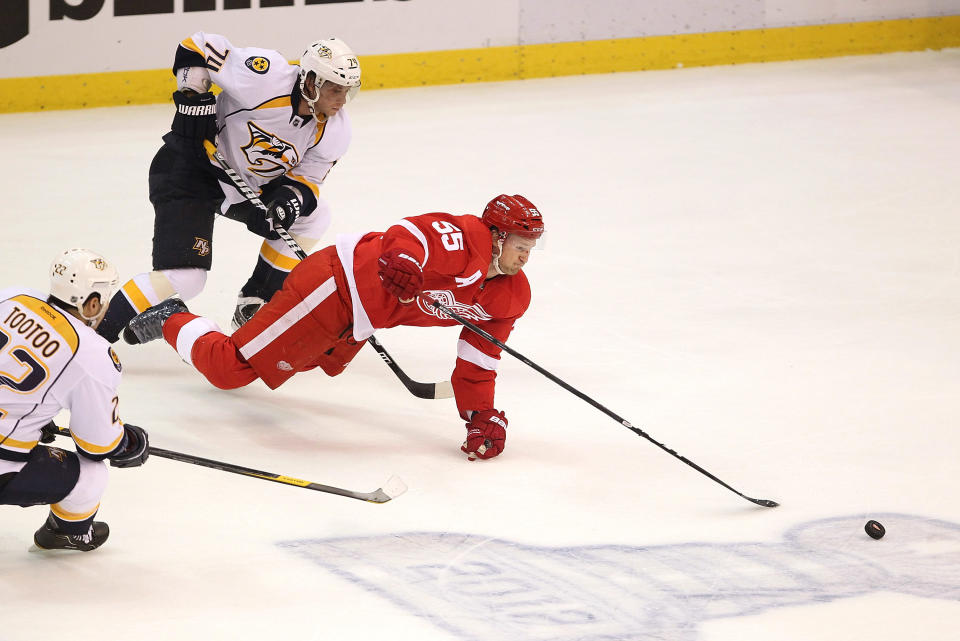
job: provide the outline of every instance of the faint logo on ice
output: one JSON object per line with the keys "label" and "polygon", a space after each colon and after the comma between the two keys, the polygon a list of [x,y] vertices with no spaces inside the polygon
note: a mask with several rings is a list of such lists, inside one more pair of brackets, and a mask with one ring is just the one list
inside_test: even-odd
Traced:
{"label": "faint logo on ice", "polygon": [[698,624],[706,620],[756,614],[773,608],[826,602],[882,590],[940,599],[960,600],[960,524],[906,515],[873,515],[887,526],[888,536],[876,542],[863,533],[864,517],[835,518],[805,523],[788,531],[782,542],[717,544],[693,543],[645,547],[609,545],[553,548],[532,546],[474,535],[426,532],[367,537],[296,541],[281,544],[336,574],[394,603],[406,613],[416,613],[459,638],[513,641],[697,640]]}

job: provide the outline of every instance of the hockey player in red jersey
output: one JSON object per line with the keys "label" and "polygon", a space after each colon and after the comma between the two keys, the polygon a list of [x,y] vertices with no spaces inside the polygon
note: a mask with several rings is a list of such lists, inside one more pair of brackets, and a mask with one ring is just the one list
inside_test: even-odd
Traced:
{"label": "hockey player in red jersey", "polygon": [[[212,321],[189,313],[182,302],[174,298],[135,317],[128,327],[142,343],[163,336],[182,356],[218,388],[230,389],[246,385],[259,378],[273,390],[296,373],[319,367],[332,377],[340,374],[375,330],[399,326],[450,326],[458,323],[428,304],[432,298],[479,326],[501,341],[506,341],[513,327],[530,304],[530,287],[522,269],[544,230],[543,219],[536,207],[522,195],[499,195],[487,204],[481,216],[432,213],[402,219],[384,232],[338,236],[336,244],[311,255],[294,268],[281,289],[251,320],[227,337]],[[461,448],[471,458],[492,458],[504,450],[507,418],[494,407],[494,388],[500,348],[464,329],[459,338],[456,364],[451,381],[461,416],[467,421],[467,437]]]}

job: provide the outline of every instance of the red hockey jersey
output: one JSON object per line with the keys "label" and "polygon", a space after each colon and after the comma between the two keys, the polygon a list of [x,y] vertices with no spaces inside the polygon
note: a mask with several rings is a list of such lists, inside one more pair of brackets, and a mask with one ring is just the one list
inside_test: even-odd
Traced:
{"label": "red hockey jersey", "polygon": [[[487,272],[492,256],[491,231],[474,215],[457,216],[444,213],[431,213],[403,219],[384,232],[337,237],[337,251],[346,275],[352,300],[355,340],[367,339],[377,329],[401,325],[420,326],[453,326],[458,322],[418,299],[411,304],[401,304],[396,296],[389,294],[380,284],[378,259],[387,250],[396,248],[417,259],[424,273],[424,296],[434,299],[504,342],[530,304],[530,286],[522,271],[513,276],[497,276],[487,281]],[[501,350],[464,327],[459,339],[456,365],[451,379],[459,411],[490,409],[494,407],[494,383]]]}

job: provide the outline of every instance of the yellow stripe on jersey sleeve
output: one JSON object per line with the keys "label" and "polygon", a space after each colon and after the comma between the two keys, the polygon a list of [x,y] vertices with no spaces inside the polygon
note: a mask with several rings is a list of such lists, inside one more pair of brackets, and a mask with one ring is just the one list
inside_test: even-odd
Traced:
{"label": "yellow stripe on jersey sleeve", "polygon": [[265,109],[286,107],[288,108],[292,106],[290,96],[284,96],[272,99],[256,107],[256,109]]}
{"label": "yellow stripe on jersey sleeve", "polygon": [[67,319],[62,312],[49,305],[45,301],[26,295],[19,295],[10,299],[23,305],[44,319],[66,342],[71,348],[73,352],[77,351],[79,344],[79,337],[75,329]]}
{"label": "yellow stripe on jersey sleeve", "polygon": [[120,434],[117,437],[112,443],[106,446],[102,446],[87,442],[77,437],[76,432],[72,433],[73,440],[83,449],[87,452],[94,455],[105,454],[115,449],[119,444],[125,433],[121,430]]}
{"label": "yellow stripe on jersey sleeve", "polygon": [[22,441],[15,440],[11,438],[3,439],[3,445],[6,447],[23,449],[28,451],[33,449],[37,445],[39,441],[35,440],[30,442]]}
{"label": "yellow stripe on jersey sleeve", "polygon": [[203,51],[192,39],[192,37],[188,37],[180,43],[183,47],[194,51],[203,57],[205,57]]}
{"label": "yellow stripe on jersey sleeve", "polygon": [[319,185],[301,176],[295,174],[291,172],[288,172],[287,177],[298,182],[302,184],[308,188],[312,191],[315,197],[319,197]]}
{"label": "yellow stripe on jersey sleeve", "polygon": [[271,265],[281,270],[288,272],[292,270],[300,261],[300,259],[288,257],[275,250],[265,240],[261,246],[260,253],[261,257]]}
{"label": "yellow stripe on jersey sleeve", "polygon": [[138,313],[143,311],[152,306],[147,297],[135,282],[134,280],[129,280],[122,288],[124,295]]}

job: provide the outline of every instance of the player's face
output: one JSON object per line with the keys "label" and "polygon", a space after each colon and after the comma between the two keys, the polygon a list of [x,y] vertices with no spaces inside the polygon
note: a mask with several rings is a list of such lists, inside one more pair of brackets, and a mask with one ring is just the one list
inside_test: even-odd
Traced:
{"label": "player's face", "polygon": [[337,113],[345,104],[350,87],[339,85],[332,82],[325,81],[318,90],[319,96],[315,105],[315,110],[330,118]]}
{"label": "player's face", "polygon": [[501,271],[508,275],[514,275],[520,271],[530,258],[530,253],[537,243],[535,239],[527,238],[513,234],[509,234],[503,243],[499,260],[499,264]]}

